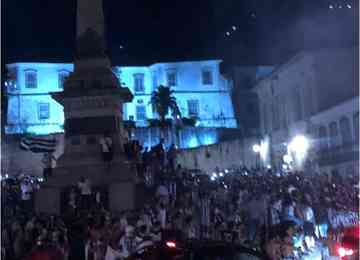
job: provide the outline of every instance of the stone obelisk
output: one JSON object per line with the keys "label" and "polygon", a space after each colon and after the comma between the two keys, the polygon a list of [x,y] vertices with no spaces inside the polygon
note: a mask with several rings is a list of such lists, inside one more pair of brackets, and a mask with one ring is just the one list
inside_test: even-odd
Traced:
{"label": "stone obelisk", "polygon": [[[76,51],[74,63],[74,70],[64,83],[64,91],[51,94],[54,99],[63,106],[65,118],[65,148],[64,153],[59,159],[51,177],[44,184],[36,196],[36,208],[38,212],[55,213],[60,212],[61,195],[68,186],[76,184],[80,177],[88,178],[94,186],[100,186],[106,190],[111,210],[116,211],[135,208],[135,188],[134,175],[129,162],[124,162],[123,143],[124,132],[122,122],[122,111],[123,103],[132,101],[133,96],[128,88],[122,87],[118,79],[112,71],[110,60],[106,54],[104,31],[104,20],[102,0],[77,0],[77,24]],[[114,156],[109,168],[107,163],[102,160],[100,140],[105,134],[111,137],[113,145]]]}

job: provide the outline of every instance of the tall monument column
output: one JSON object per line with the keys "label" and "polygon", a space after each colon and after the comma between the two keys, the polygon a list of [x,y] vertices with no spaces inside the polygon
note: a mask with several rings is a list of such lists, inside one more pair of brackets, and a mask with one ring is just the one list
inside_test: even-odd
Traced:
{"label": "tall monument column", "polygon": [[[122,111],[123,103],[131,102],[133,97],[128,88],[122,87],[118,79],[111,69],[111,63],[105,52],[104,19],[102,4],[102,0],[78,0],[77,13],[77,23],[76,54],[74,62],[74,72],[70,74],[64,83],[64,88],[63,92],[50,93],[52,97],[63,106],[65,118],[65,148],[64,153],[59,159],[53,174],[45,184],[37,196],[37,210],[41,212],[51,212],[49,203],[59,211],[60,207],[60,194],[67,186],[76,184],[81,176],[89,179],[93,186],[101,186],[107,190],[111,210],[116,211],[134,208],[135,204],[135,189],[134,174],[131,168],[132,164],[126,161],[123,150],[124,131],[122,121]],[[110,136],[113,144],[114,157],[109,166],[102,158],[100,140],[105,135]],[[51,199],[49,194],[57,194]]]}

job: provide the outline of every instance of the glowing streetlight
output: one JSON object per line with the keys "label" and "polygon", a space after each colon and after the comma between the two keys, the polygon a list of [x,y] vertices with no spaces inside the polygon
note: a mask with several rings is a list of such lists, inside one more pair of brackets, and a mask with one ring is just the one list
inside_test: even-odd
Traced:
{"label": "glowing streetlight", "polygon": [[255,153],[259,153],[261,150],[261,148],[259,144],[255,144],[255,146],[254,144],[252,148]]}
{"label": "glowing streetlight", "polygon": [[293,160],[291,156],[288,154],[287,154],[283,156],[283,160],[286,164],[290,164]]}
{"label": "glowing streetlight", "polygon": [[305,136],[299,135],[300,136],[295,136],[291,143],[289,145],[289,149],[294,152],[302,155],[306,153],[309,148],[309,141]]}

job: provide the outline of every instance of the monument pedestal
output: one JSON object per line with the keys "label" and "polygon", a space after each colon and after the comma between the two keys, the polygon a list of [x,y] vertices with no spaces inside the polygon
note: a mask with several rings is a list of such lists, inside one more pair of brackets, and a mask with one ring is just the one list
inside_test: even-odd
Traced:
{"label": "monument pedestal", "polygon": [[[112,70],[110,60],[106,54],[104,31],[104,21],[102,5],[102,0],[77,0],[77,42],[76,57],[74,63],[74,71],[64,80],[63,91],[51,93],[52,98],[63,106],[65,119],[65,152],[57,162],[57,166],[53,171],[53,175],[42,186],[35,196],[36,211],[46,213],[60,213],[64,203],[62,193],[71,186],[76,185],[81,177],[88,178],[93,186],[106,188],[108,196],[110,210],[114,212],[134,209],[136,205],[136,181],[135,170],[132,164],[126,161],[123,152],[123,144],[125,137],[125,133],[123,125],[123,104],[132,101],[133,95],[129,89],[121,86],[119,79]],[[114,157],[109,170],[108,164],[101,160],[101,150],[105,147],[111,148],[114,153]],[[105,136],[110,138],[112,142],[105,142]]]}
{"label": "monument pedestal", "polygon": [[[42,186],[40,190],[35,193],[35,208],[37,213],[60,214],[62,211],[62,203],[61,194],[72,186],[77,185],[81,177],[88,178],[90,181],[92,187],[101,187],[106,189],[108,198],[108,205],[111,212],[117,213],[126,210],[132,210],[136,208],[136,171],[133,164],[124,161],[122,162],[112,162],[110,168],[103,162],[91,164],[62,167],[55,168],[53,174]],[[68,201],[64,201],[66,206]]]}

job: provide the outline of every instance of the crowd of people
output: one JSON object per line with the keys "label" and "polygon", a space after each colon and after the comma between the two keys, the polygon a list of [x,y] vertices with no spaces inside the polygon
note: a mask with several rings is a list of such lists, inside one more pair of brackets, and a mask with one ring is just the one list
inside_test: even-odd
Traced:
{"label": "crowd of people", "polygon": [[194,173],[176,164],[176,149],[173,145],[166,151],[162,143],[150,149],[144,148],[134,141],[125,150],[129,160],[134,160],[138,165],[138,174],[148,186],[153,196],[140,208],[118,214],[108,211],[101,192],[91,188],[91,180],[82,177],[69,193],[67,207],[61,216],[36,215],[29,204],[23,202],[26,194],[30,194],[39,187],[21,188],[21,183],[29,183],[29,179],[24,178],[15,185],[7,180],[2,182],[3,191],[2,202],[2,253],[3,259],[42,259],[41,254],[46,254],[55,259],[69,259],[104,260],[126,259],[137,253],[144,251],[146,246],[156,244],[164,238],[164,232],[170,230],[178,231],[180,240],[186,241],[226,241],[226,243],[243,245],[264,253],[268,259],[299,259],[303,256],[310,253],[321,244],[323,255],[331,255],[332,246],[340,237],[343,228],[358,224],[359,183],[355,176],[343,176],[323,174],[307,174],[303,172],[287,172],[279,173],[266,169],[249,169],[245,168],[217,170],[210,174]]}

